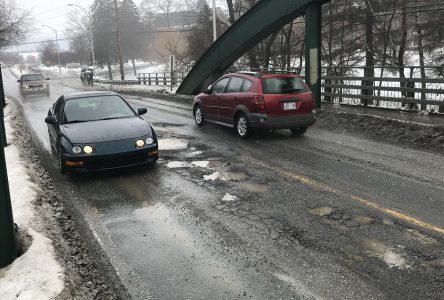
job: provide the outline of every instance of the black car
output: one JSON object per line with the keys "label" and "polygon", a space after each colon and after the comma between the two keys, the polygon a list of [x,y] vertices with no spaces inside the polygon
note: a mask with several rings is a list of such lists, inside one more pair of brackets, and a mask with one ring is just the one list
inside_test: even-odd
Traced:
{"label": "black car", "polygon": [[119,168],[140,165],[149,165],[155,163],[158,158],[158,144],[156,135],[152,127],[144,120],[140,116],[147,112],[147,108],[139,108],[137,112],[120,96],[113,92],[81,92],[63,95],[59,98],[49,111],[45,121],[48,125],[49,138],[52,150],[57,154],[59,170],[62,174],[68,171],[75,171],[84,172]]}

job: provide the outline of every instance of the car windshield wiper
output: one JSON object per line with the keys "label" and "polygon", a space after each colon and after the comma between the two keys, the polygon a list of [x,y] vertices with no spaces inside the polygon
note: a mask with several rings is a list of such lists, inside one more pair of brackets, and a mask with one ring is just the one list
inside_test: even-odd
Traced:
{"label": "car windshield wiper", "polygon": [[64,123],[65,124],[77,123],[88,122],[88,120],[72,120]]}

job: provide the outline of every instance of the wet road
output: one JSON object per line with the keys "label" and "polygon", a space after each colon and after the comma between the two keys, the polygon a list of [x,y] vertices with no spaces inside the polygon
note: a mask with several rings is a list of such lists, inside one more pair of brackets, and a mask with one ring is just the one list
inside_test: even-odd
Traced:
{"label": "wet road", "polygon": [[6,94],[19,99],[39,144],[43,149],[42,162],[54,179],[66,200],[78,206],[131,295],[136,299],[231,299],[235,298],[280,299],[441,299],[444,288],[444,251],[443,247],[444,209],[444,163],[441,155],[392,146],[349,135],[312,128],[304,137],[294,138],[284,131],[264,134],[245,141],[238,139],[230,129],[208,124],[203,128],[195,128],[188,106],[175,103],[129,96],[125,97],[136,107],[149,107],[146,119],[152,122],[161,141],[161,160],[156,168],[147,170],[138,169],[83,176],[63,177],[57,173],[55,162],[51,159],[46,127],[43,121],[49,107],[60,94],[83,89],[75,79],[51,80],[51,98],[37,96],[21,99],[18,94],[16,78],[6,69],[4,75]]}

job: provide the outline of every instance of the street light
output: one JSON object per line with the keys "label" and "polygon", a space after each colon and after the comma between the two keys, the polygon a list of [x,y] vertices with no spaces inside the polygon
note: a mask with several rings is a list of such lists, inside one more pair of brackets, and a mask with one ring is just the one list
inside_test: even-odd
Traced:
{"label": "street light", "polygon": [[50,26],[46,25],[42,25],[42,27],[46,27],[54,31],[56,36],[56,43],[57,49],[58,61],[59,73],[61,77],[61,71],[60,54],[59,48],[58,37],[57,30],[54,28]]}
{"label": "street light", "polygon": [[92,27],[92,18],[90,12],[89,12],[83,7],[79,5],[70,3],[72,4],[67,4],[67,6],[70,6],[79,8],[87,17],[89,21],[90,40],[91,50],[92,54],[93,66],[95,70],[95,60],[94,43]]}

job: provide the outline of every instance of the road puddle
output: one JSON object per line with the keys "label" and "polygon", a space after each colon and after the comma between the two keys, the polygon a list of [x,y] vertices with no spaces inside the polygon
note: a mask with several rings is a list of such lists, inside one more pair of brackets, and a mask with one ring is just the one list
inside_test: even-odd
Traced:
{"label": "road puddle", "polygon": [[254,193],[265,193],[269,191],[269,188],[266,186],[258,184],[250,183],[245,183],[241,185],[249,192]]}
{"label": "road puddle", "polygon": [[[192,231],[192,225],[184,224],[181,218],[177,217],[175,213],[163,204],[158,203],[150,207],[146,207],[134,210],[131,226],[123,233],[121,223],[107,225],[110,231],[123,239],[119,249],[124,252],[124,256],[137,272],[142,274],[151,280],[150,284],[156,287],[155,291],[163,293],[155,296],[169,299],[180,298],[191,299],[196,290],[201,291],[198,298],[203,299],[209,299],[211,294],[216,295],[219,300],[226,292],[231,298],[241,290],[240,282],[228,265],[220,260],[214,259],[213,253],[205,248],[207,241]],[[134,222],[138,225],[134,227]]]}
{"label": "road puddle", "polygon": [[187,141],[175,138],[167,138],[165,139],[159,139],[158,142],[159,146],[159,150],[180,150],[187,149],[188,147],[188,143]]}
{"label": "road puddle", "polygon": [[360,224],[361,225],[365,225],[370,224],[373,220],[373,219],[367,216],[355,216],[351,219],[354,221]]}
{"label": "road puddle", "polygon": [[336,209],[332,207],[330,207],[324,206],[326,207],[321,207],[308,209],[308,212],[313,215],[320,216],[322,217],[325,216],[332,214]]}
{"label": "road puddle", "polygon": [[395,267],[399,269],[409,269],[410,265],[406,262],[405,255],[398,250],[392,247],[387,245],[383,242],[375,239],[369,239],[361,242],[361,245],[364,249],[367,254],[373,257],[378,258],[382,260],[391,268]]}
{"label": "road puddle", "polygon": [[412,229],[406,229],[405,233],[404,234],[405,237],[410,240],[417,241],[425,245],[435,245],[439,244],[438,240],[428,235],[420,233],[419,231]]}

